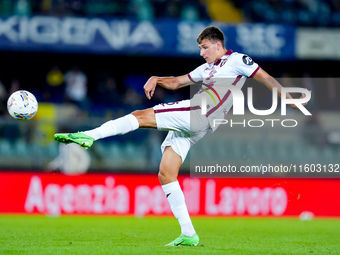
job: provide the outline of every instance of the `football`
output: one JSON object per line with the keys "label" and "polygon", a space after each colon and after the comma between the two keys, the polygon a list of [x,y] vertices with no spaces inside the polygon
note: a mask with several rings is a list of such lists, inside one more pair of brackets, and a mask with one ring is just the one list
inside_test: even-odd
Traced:
{"label": "football", "polygon": [[14,119],[21,120],[28,120],[33,118],[36,113],[38,109],[38,103],[34,95],[28,91],[24,90],[20,90],[15,92],[8,98],[7,104],[7,108],[9,113]]}

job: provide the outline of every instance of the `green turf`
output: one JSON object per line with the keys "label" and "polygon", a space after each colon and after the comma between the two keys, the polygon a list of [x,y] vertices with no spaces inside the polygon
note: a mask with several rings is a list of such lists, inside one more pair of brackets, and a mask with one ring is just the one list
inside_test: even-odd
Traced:
{"label": "green turf", "polygon": [[274,219],[194,218],[193,222],[200,237],[201,241],[198,247],[164,247],[165,244],[173,240],[180,234],[177,220],[173,218],[142,218],[120,217],[63,217],[51,218],[44,216],[0,216],[0,254],[145,254],[275,254],[340,254],[340,220],[315,220],[306,222],[290,219]]}

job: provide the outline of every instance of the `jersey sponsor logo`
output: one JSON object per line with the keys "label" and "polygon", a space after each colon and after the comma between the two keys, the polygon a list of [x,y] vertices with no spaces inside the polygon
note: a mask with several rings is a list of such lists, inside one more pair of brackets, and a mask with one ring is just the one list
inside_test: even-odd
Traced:
{"label": "jersey sponsor logo", "polygon": [[254,63],[252,59],[253,58],[248,57],[250,56],[244,55],[242,58],[242,59],[244,63],[244,64],[248,65],[252,65]]}

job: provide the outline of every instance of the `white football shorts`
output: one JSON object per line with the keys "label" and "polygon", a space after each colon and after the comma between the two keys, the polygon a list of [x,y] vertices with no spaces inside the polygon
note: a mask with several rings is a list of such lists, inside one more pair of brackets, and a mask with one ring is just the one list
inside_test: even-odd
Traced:
{"label": "white football shorts", "polygon": [[174,151],[182,158],[183,163],[191,146],[196,143],[208,133],[212,132],[207,117],[201,114],[200,106],[194,106],[190,105],[190,100],[184,100],[182,101],[165,104],[160,104],[153,107],[155,114],[157,126],[157,129],[161,131],[169,131],[167,136],[161,146],[162,154],[167,146],[171,146]]}

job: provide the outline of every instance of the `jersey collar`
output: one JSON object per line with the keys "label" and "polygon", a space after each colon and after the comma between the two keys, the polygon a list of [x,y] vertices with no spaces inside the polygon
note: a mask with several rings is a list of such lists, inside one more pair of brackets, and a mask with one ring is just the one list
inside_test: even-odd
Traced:
{"label": "jersey collar", "polygon": [[216,65],[221,64],[219,63],[223,60],[221,59],[224,59],[232,54],[234,52],[231,50],[229,50],[225,53],[227,54],[225,54],[218,60],[213,64]]}

